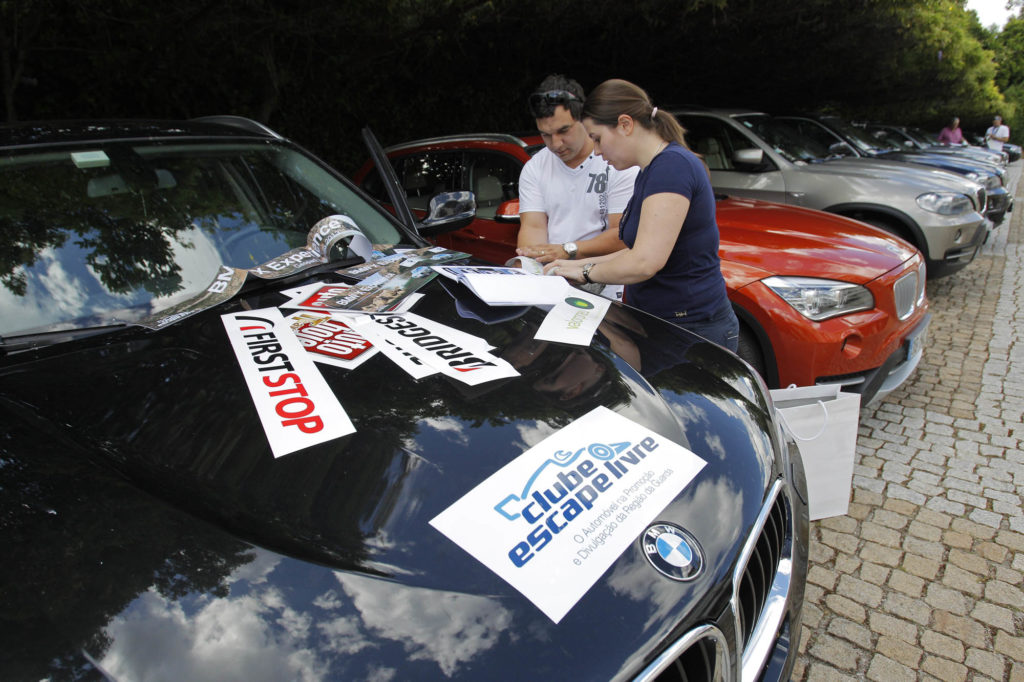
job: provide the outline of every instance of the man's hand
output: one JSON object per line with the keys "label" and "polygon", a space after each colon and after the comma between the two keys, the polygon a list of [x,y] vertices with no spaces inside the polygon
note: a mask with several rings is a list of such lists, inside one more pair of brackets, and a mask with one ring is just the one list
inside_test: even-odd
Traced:
{"label": "man's hand", "polygon": [[517,255],[529,257],[534,259],[543,264],[549,263],[557,259],[568,259],[568,254],[561,244],[541,244],[537,245],[525,246],[516,249]]}

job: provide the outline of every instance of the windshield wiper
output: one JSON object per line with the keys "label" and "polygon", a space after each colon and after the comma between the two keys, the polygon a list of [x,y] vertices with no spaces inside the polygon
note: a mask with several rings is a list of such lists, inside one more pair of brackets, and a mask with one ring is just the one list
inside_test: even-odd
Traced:
{"label": "windshield wiper", "polygon": [[59,344],[88,337],[106,334],[125,329],[130,325],[123,323],[116,323],[108,325],[80,328],[48,330],[10,336],[0,337],[0,352],[5,355],[24,351],[46,346]]}

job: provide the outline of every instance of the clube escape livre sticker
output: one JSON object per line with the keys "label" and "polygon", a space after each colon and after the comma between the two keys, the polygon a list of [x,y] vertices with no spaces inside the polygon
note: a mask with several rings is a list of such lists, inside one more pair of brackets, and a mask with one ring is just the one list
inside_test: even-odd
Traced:
{"label": "clube escape livre sticker", "polygon": [[432,519],[429,523],[518,590],[553,621],[558,623],[655,517],[692,481],[707,463],[691,451],[604,407],[598,407],[520,455]]}

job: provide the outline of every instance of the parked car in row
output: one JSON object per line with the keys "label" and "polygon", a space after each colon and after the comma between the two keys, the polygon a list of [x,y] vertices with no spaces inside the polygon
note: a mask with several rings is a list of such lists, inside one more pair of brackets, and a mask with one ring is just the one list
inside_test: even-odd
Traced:
{"label": "parked car in row", "polygon": [[995,225],[1001,224],[1011,206],[1012,198],[1005,186],[1008,171],[994,161],[990,162],[972,159],[952,154],[931,153],[926,150],[911,151],[875,136],[835,115],[806,114],[802,115],[780,115],[775,118],[789,124],[800,133],[816,141],[831,151],[845,155],[931,166],[959,174],[984,186],[986,190],[986,202],[983,214]]}
{"label": "parked car in row", "polygon": [[704,157],[710,169],[714,188],[723,193],[819,209],[867,222],[899,236],[921,250],[926,260],[929,277],[942,277],[968,266],[987,237],[991,225],[981,214],[987,201],[984,187],[961,176],[937,169],[864,158],[838,157],[818,143],[796,132],[792,127],[763,113],[747,110],[716,110],[692,108],[675,112],[686,129],[689,144]]}
{"label": "parked car in row", "polygon": [[[1004,154],[1009,162],[1014,162],[1022,159],[1022,146],[1015,143],[1009,142],[1004,142],[1001,153]],[[988,149],[984,135],[968,135],[974,144],[980,147]],[[931,136],[927,136],[929,140],[935,142],[935,138]]]}
{"label": "parked car in row", "polygon": [[[883,398],[912,374],[922,354],[928,322],[924,260],[920,253],[905,241],[863,223],[820,211],[748,199],[720,197],[717,207],[722,267],[731,301],[741,323],[739,355],[757,369],[772,387],[840,382],[847,391],[861,393],[864,404]],[[524,163],[542,146],[539,136],[476,134],[417,140],[388,147],[387,153],[411,202],[425,209],[423,197],[435,191],[469,189],[477,194],[478,218],[468,227],[433,238],[438,243],[501,265],[514,255],[518,229],[518,177]],[[368,162],[354,175],[357,182],[382,203],[390,202],[372,162]]]}
{"label": "parked car in row", "polygon": [[912,126],[868,122],[854,123],[872,134],[880,134],[890,141],[907,148],[931,153],[950,154],[999,164],[1005,166],[1012,160],[1008,149],[1004,144],[1004,151],[993,150],[987,147],[981,137],[975,138],[965,132],[965,140],[971,140],[971,144],[966,142],[962,145],[940,144],[936,135]]}
{"label": "parked car in row", "polygon": [[[288,303],[308,290],[342,291],[357,280],[337,271],[366,264],[365,246],[434,249],[417,234],[465,226],[468,197],[441,193],[424,221],[402,206],[394,217],[317,157],[259,124],[230,116],[186,121],[83,121],[0,126],[0,421],[0,523],[4,656],[0,658],[0,679],[216,680],[289,679],[656,679],[665,670],[689,680],[789,679],[798,647],[808,552],[807,492],[798,450],[782,435],[764,382],[736,356],[677,327],[614,303],[589,346],[536,340],[544,309],[491,309],[460,283],[438,276],[422,284],[412,313],[367,315],[362,326],[406,345],[371,344],[336,320],[302,338],[336,340],[329,350],[350,364],[315,362],[293,332],[316,324]],[[498,495],[452,521],[485,528],[460,545],[434,523],[486,482]],[[518,582],[519,570],[536,582],[529,591]],[[490,570],[480,557],[492,557],[503,569]],[[393,177],[383,187],[400,200]]]}

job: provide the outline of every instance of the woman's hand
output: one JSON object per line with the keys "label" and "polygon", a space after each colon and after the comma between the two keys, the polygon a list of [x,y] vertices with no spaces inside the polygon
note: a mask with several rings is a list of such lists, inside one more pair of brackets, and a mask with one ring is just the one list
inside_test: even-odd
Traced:
{"label": "woman's hand", "polygon": [[585,282],[582,272],[582,269],[586,262],[567,260],[555,260],[545,265],[544,274],[549,275],[561,276],[572,282],[583,283]]}

